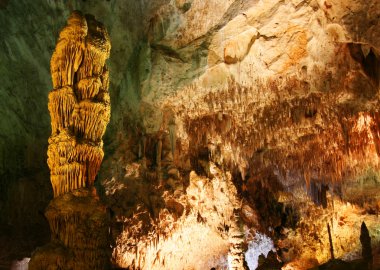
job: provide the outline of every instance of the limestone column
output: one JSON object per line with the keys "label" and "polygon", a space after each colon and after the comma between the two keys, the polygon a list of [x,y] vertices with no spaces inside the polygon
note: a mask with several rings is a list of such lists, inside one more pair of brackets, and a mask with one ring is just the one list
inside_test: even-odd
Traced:
{"label": "limestone column", "polygon": [[232,219],[234,222],[232,223],[228,233],[229,235],[230,248],[229,250],[228,257],[229,269],[234,270],[243,270],[248,269],[245,260],[244,239],[245,237],[244,232],[241,227],[242,223],[239,213],[238,209],[234,209],[234,214]]}
{"label": "limestone column", "polygon": [[52,133],[49,139],[48,156],[48,163],[54,195],[54,199],[50,203],[45,213],[50,225],[52,236],[51,243],[35,251],[32,257],[29,268],[33,269],[107,269],[109,265],[108,219],[106,209],[101,203],[93,185],[104,155],[102,138],[110,118],[109,75],[105,62],[109,57],[111,45],[108,34],[104,26],[91,15],[83,15],[75,10],[68,20],[67,24],[60,33],[58,41],[50,62],[53,89],[49,94],[49,100],[48,107],[51,118]]}

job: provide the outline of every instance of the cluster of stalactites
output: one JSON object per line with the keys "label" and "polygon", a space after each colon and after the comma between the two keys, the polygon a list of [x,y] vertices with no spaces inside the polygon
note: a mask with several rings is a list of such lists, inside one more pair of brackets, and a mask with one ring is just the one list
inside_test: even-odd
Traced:
{"label": "cluster of stalactites", "polygon": [[53,84],[53,89],[49,94],[49,102],[48,106],[51,118],[52,134],[49,140],[48,157],[48,163],[51,173],[51,179],[55,197],[79,188],[92,186],[103,158],[102,139],[110,118],[110,99],[108,91],[109,83],[109,74],[105,64],[110,52],[110,44],[107,32],[103,26],[90,15],[83,16],[80,12],[74,12],[69,19],[66,27],[61,31],[57,45],[51,59],[51,72]]}

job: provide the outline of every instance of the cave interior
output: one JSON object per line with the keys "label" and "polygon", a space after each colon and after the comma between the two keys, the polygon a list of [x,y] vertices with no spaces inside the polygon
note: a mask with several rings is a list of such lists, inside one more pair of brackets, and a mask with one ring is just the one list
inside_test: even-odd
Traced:
{"label": "cave interior", "polygon": [[299,270],[314,269],[371,270],[380,269],[380,4],[377,0],[38,0],[0,0],[0,225],[0,269],[23,270],[95,270],[118,269],[141,270],[262,270],[266,269]]}

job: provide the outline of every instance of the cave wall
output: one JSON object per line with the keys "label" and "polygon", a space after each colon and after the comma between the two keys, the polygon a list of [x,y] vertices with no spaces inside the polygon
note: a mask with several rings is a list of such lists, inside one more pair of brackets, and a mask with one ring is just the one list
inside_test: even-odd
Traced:
{"label": "cave wall", "polygon": [[[166,262],[174,266],[183,256],[164,249],[176,242],[178,246],[186,246],[191,233],[185,229],[206,225],[219,235],[206,234],[202,240],[193,239],[193,245],[200,246],[206,243],[218,254],[201,258],[191,265],[197,269],[203,269],[213,265],[222,269],[228,266],[233,269],[232,262],[242,251],[238,243],[231,249],[230,235],[225,228],[239,227],[239,222],[222,202],[223,198],[214,190],[209,191],[202,182],[212,182],[214,188],[222,184],[226,177],[217,178],[211,171],[214,165],[220,171],[219,175],[231,173],[237,193],[231,200],[236,200],[246,241],[254,228],[272,236],[284,262],[297,264],[301,270],[325,262],[330,258],[327,224],[332,228],[336,258],[355,259],[360,257],[359,236],[361,221],[365,220],[369,225],[374,245],[378,245],[377,221],[379,180],[376,175],[378,170],[378,63],[378,22],[379,4],[373,1],[208,1],[173,1],[164,5],[151,17],[147,35],[149,47],[145,52],[150,62],[147,76],[142,77],[140,112],[141,121],[137,128],[125,138],[119,137],[113,144],[119,148],[104,165],[100,178],[105,190],[105,196],[114,214],[116,240],[113,258],[119,266],[135,265],[145,269],[161,269]],[[227,212],[226,217],[198,209],[195,205],[209,205],[216,213]],[[174,204],[189,210],[178,217],[178,212],[169,207]],[[194,191],[206,189],[210,197],[203,198]],[[189,246],[187,256],[200,258]],[[176,239],[177,233],[182,233],[183,239]],[[120,204],[121,198],[131,198]],[[361,11],[368,10],[365,17]]]}

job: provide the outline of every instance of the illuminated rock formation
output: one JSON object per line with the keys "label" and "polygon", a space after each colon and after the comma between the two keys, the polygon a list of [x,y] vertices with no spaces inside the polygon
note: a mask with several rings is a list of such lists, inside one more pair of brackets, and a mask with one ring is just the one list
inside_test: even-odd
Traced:
{"label": "illuminated rock formation", "polygon": [[50,203],[45,213],[50,225],[52,242],[36,251],[30,263],[30,269],[50,269],[54,267],[61,269],[107,269],[109,262],[108,216],[105,208],[100,201],[93,184],[103,158],[102,138],[110,117],[110,100],[108,92],[109,81],[108,72],[105,64],[110,52],[110,43],[106,28],[91,15],[84,16],[78,12],[73,12],[69,19],[66,27],[61,31],[56,48],[51,59],[51,71],[54,89],[49,93],[49,110],[51,117],[52,134],[49,140],[48,155],[48,163],[51,174],[51,181],[55,197]]}
{"label": "illuminated rock formation", "polygon": [[[273,265],[284,265],[284,269],[308,269],[326,262],[333,257],[350,261],[361,258],[360,227],[365,222],[372,245],[374,269],[379,266],[380,234],[380,114],[379,70],[380,64],[380,0],[186,0],[112,1],[20,0],[8,1],[7,10],[0,10],[0,20],[3,25],[0,42],[0,94],[2,116],[0,121],[0,176],[8,182],[8,171],[14,171],[24,180],[9,178],[9,196],[0,196],[0,217],[7,221],[29,219],[32,202],[39,201],[39,210],[48,203],[29,189],[48,194],[29,173],[38,171],[43,166],[34,166],[34,141],[48,130],[49,119],[45,119],[45,129],[35,119],[46,113],[43,98],[50,80],[46,64],[54,45],[51,32],[61,27],[63,15],[75,8],[98,15],[109,28],[114,52],[111,56],[113,115],[104,148],[108,154],[97,177],[102,199],[110,210],[113,261],[117,267],[159,270],[244,268],[244,259],[253,270],[261,252],[270,256],[259,260],[261,269]],[[94,238],[96,234],[84,220],[97,220],[98,239],[105,239],[106,212],[90,188],[103,156],[101,139],[108,116],[107,70],[103,68],[102,51],[107,51],[107,44],[100,41],[89,17],[74,15],[65,29],[52,61],[53,90],[49,95],[52,129],[49,145],[49,164],[55,199],[47,209],[54,243],[45,249],[56,256],[34,256],[31,265],[49,258],[63,269],[71,262],[95,264],[91,257],[105,258],[105,242],[87,242],[100,253],[88,253],[88,263],[77,259],[76,246],[85,247],[83,239]],[[22,214],[12,207],[25,205]],[[24,73],[28,91],[19,76]],[[24,16],[27,9],[34,11]]]}
{"label": "illuminated rock formation", "polygon": [[[379,219],[369,215],[379,211],[379,133],[378,42],[379,30],[375,27],[379,10],[378,1],[339,0],[281,1],[250,1],[190,0],[164,3],[149,19],[147,50],[139,54],[139,102],[136,125],[130,126],[128,135],[114,142],[112,148],[123,147],[114,152],[113,159],[106,162],[101,176],[109,203],[115,214],[115,226],[120,228],[113,255],[117,265],[124,267],[139,265],[142,269],[151,269],[187,267],[197,269],[226,268],[226,264],[235,269],[244,267],[244,253],[254,237],[248,237],[258,231],[273,239],[278,253],[270,255],[282,264],[299,263],[294,269],[308,269],[331,259],[330,243],[336,258],[356,259],[360,250],[359,236],[361,220],[365,220],[370,233],[376,233],[376,223]],[[179,173],[175,178],[168,174],[162,160],[165,145],[164,132],[175,133],[173,163]],[[174,238],[187,250],[187,257],[201,258],[181,265],[183,253],[173,253]],[[138,135],[133,135],[136,126],[145,134],[144,155],[137,154]],[[218,192],[222,185],[224,194],[233,193],[242,206],[236,206]],[[230,174],[236,193],[225,188],[226,174]],[[172,209],[178,202],[185,210],[179,219]],[[208,242],[207,256],[200,256],[196,248]],[[184,237],[180,239],[177,235],[197,231],[203,236]],[[219,176],[213,175],[210,162],[220,168]],[[118,197],[136,197],[120,204]],[[371,191],[371,202],[365,201]],[[206,189],[211,182],[215,189]],[[370,7],[367,15],[360,13]],[[238,219],[233,216],[234,210],[239,214]],[[151,238],[154,245],[145,244]],[[330,227],[330,241],[327,223]]]}
{"label": "illuminated rock formation", "polygon": [[107,32],[102,25],[89,15],[85,17],[77,13],[73,13],[68,21],[68,25],[61,31],[56,48],[51,59],[51,71],[54,89],[49,94],[49,111],[51,116],[52,134],[49,140],[48,157],[48,163],[51,173],[51,180],[55,197],[79,188],[92,186],[103,158],[102,139],[110,117],[110,100],[108,92],[109,82],[109,77],[105,62],[110,52],[110,44]]}

